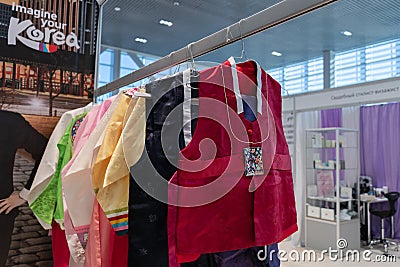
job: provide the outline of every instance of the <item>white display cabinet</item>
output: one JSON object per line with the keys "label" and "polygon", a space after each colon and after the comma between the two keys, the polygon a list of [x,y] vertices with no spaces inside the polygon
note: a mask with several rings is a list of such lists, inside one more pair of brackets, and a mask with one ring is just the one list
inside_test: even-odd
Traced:
{"label": "white display cabinet", "polygon": [[308,129],[306,135],[306,175],[305,232],[305,238],[306,246],[318,250],[343,248],[341,243],[338,247],[338,240],[343,239],[347,241],[346,249],[360,249],[359,191],[359,140],[358,131],[349,129],[339,128],[320,128],[318,129]]}

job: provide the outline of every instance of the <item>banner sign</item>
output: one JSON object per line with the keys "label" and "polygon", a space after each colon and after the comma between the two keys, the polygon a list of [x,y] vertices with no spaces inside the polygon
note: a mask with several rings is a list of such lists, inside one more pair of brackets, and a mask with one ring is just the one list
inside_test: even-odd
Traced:
{"label": "banner sign", "polygon": [[387,102],[400,101],[400,78],[393,78],[391,79],[371,82],[358,85],[354,85],[341,88],[323,90],[296,96],[284,98],[283,103],[283,110],[290,112],[295,107],[296,111],[327,109],[336,107],[360,105],[367,104]]}
{"label": "banner sign", "polygon": [[[0,109],[6,109],[25,114],[57,116],[70,109],[79,107],[91,102],[94,86],[97,28],[99,7],[96,0],[45,0],[41,1],[27,0],[0,0]],[[32,104],[32,93],[38,97]]]}
{"label": "banner sign", "polygon": [[94,72],[98,3],[94,0],[71,1],[54,0],[32,1],[18,1],[0,0],[0,59],[26,64],[31,64],[35,63],[57,65],[64,69],[79,72]]}

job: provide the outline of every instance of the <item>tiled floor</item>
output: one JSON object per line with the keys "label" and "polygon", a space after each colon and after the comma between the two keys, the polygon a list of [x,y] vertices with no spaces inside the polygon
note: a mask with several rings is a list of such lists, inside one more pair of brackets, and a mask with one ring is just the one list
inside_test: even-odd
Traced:
{"label": "tiled floor", "polygon": [[[344,258],[343,260],[330,260],[328,255],[324,256],[325,260],[323,261],[316,262],[312,260],[311,261],[307,260],[303,261],[292,260],[289,258],[295,258],[299,255],[301,255],[306,248],[301,248],[293,247],[290,241],[285,241],[280,244],[279,248],[289,253],[285,257],[287,261],[281,259],[281,267],[314,267],[318,266],[337,267],[368,267],[372,266],[377,267],[400,267],[400,253],[392,251],[389,252],[395,254],[395,259],[390,262],[377,262],[377,257],[379,257],[383,254],[378,248],[371,251],[373,253],[369,255],[370,262],[363,260],[363,253],[366,249],[361,249],[360,254],[360,261],[355,260],[354,262],[351,258],[348,260]],[[316,253],[318,260],[321,255],[320,251]]]}

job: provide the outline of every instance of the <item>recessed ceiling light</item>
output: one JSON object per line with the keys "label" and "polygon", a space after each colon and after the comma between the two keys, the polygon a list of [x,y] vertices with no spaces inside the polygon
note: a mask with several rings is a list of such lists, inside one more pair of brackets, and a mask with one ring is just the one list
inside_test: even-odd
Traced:
{"label": "recessed ceiling light", "polygon": [[115,7],[114,10],[116,11],[120,11],[122,9],[119,7]]}
{"label": "recessed ceiling light", "polygon": [[179,6],[180,4],[180,2],[176,1],[174,2],[174,6]]}
{"label": "recessed ceiling light", "polygon": [[352,36],[352,32],[348,31],[344,31],[340,33],[344,34],[342,35],[348,36]]}
{"label": "recessed ceiling light", "polygon": [[143,38],[140,38],[138,37],[134,39],[136,40],[134,41],[145,44],[146,42],[147,44],[147,39]]}
{"label": "recessed ceiling light", "polygon": [[170,27],[174,24],[170,21],[166,21],[168,20],[161,19],[159,22],[159,24],[164,25]]}
{"label": "recessed ceiling light", "polygon": [[282,56],[282,53],[275,51],[274,50],[271,54],[278,57]]}

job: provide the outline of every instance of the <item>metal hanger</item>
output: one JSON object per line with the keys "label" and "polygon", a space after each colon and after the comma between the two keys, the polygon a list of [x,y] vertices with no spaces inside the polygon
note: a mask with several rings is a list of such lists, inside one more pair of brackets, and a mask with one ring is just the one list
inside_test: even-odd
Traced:
{"label": "metal hanger", "polygon": [[[188,57],[189,59],[188,58],[187,68],[192,70],[191,71],[190,74],[192,78],[196,78],[199,77],[200,74],[199,73],[197,70],[196,65],[194,59],[193,53],[191,48],[193,44],[194,43],[191,43],[187,45]],[[190,82],[188,82],[187,81],[186,86],[192,89],[199,89],[197,88],[192,86]],[[189,62],[190,60],[190,65],[189,67]]]}
{"label": "metal hanger", "polygon": [[192,47],[193,43],[191,43],[187,45],[188,55],[191,65],[191,69],[195,71],[197,71],[196,68],[195,61],[194,63],[194,58],[191,47]]}
{"label": "metal hanger", "polygon": [[241,25],[241,23],[245,20],[241,19],[239,22],[239,30],[241,42],[242,48],[241,55],[241,59],[243,59],[243,58],[247,60],[251,60],[247,57],[245,49],[245,44],[244,39],[242,34]]}
{"label": "metal hanger", "polygon": [[[241,19],[239,22],[239,31],[241,43],[241,53],[240,57],[236,57],[232,56],[234,59],[239,59],[243,60],[244,59],[249,61],[252,60],[248,58],[245,51],[245,44],[242,32],[241,25],[244,20],[245,19]],[[228,27],[227,29],[226,38],[226,42],[230,42],[231,38],[233,38],[233,36],[230,30],[231,27]],[[253,59],[252,61],[254,61]]]}

